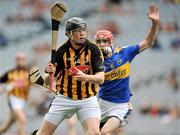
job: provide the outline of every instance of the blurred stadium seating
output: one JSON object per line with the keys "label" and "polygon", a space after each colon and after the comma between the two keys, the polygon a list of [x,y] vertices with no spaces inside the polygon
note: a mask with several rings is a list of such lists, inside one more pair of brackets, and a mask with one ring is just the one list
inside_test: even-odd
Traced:
{"label": "blurred stadium seating", "polygon": [[[160,29],[157,37],[161,48],[157,49],[151,49],[144,52],[135,58],[131,65],[132,69],[131,80],[132,91],[133,95],[131,100],[134,107],[134,109],[129,122],[125,129],[125,135],[180,135],[180,117],[174,120],[164,123],[162,121],[162,117],[156,116],[158,117],[146,116],[140,114],[140,109],[143,103],[152,104],[158,104],[161,106],[165,106],[172,107],[177,104],[180,109],[180,47],[174,50],[171,45],[172,41],[175,39],[180,39],[180,30],[179,32],[180,24],[180,4],[174,3],[167,3],[162,0],[124,0],[119,7],[125,12],[114,12],[108,11],[104,12],[100,9],[105,5],[105,0],[64,0],[68,8],[68,11],[61,25],[58,40],[58,46],[67,39],[64,33],[64,23],[66,19],[72,16],[76,16],[84,18],[88,23],[90,40],[93,40],[94,34],[96,30],[100,29],[103,24],[109,21],[114,21],[116,25],[117,31],[115,38],[115,47],[117,46],[130,45],[139,43],[146,35],[150,26],[150,22],[146,15],[148,7],[151,3],[155,3],[159,6],[161,24],[171,24],[173,28],[166,30]],[[42,20],[38,21],[31,18],[32,16],[33,6],[24,6],[22,3],[29,0],[0,0],[0,30],[7,39],[8,40],[8,44],[4,46],[0,44],[0,76],[6,71],[14,66],[14,56],[17,51],[24,51],[27,55],[28,61],[30,65],[34,63],[42,68],[48,63],[50,56],[50,50],[41,54],[36,54],[33,49],[38,44],[48,43],[50,47],[51,39],[51,32],[48,26],[51,26],[49,8],[55,0],[42,0],[41,2],[47,6],[41,17]],[[28,115],[27,133],[34,129],[39,127],[42,117],[36,116],[33,112],[32,108],[26,108],[30,111],[27,111]],[[1,104],[0,109],[0,123],[6,118],[8,110],[5,95],[0,95],[0,100]],[[174,91],[167,79],[169,74],[172,69],[176,69],[177,77],[177,82],[179,86],[178,90]],[[63,132],[58,130],[57,135]],[[79,131],[80,135],[83,132]],[[14,128],[12,130],[13,133]]]}

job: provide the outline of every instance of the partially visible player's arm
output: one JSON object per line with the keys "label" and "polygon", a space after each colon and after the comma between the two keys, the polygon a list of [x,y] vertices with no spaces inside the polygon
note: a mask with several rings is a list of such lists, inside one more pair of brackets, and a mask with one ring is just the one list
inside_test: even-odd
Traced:
{"label": "partially visible player's arm", "polygon": [[6,73],[2,76],[0,78],[0,83],[4,83],[8,81],[8,72]]}
{"label": "partially visible player's arm", "polygon": [[92,52],[91,58],[92,68],[94,73],[90,75],[91,74],[86,74],[81,71],[77,69],[75,69],[79,72],[74,76],[72,77],[75,78],[77,80],[81,81],[85,81],[93,83],[101,84],[104,83],[104,77],[105,79],[104,75],[105,77],[104,72],[104,67],[103,63],[104,61],[102,53],[99,48],[99,47],[95,45],[96,46],[92,46],[93,54]]}
{"label": "partially visible player's arm", "polygon": [[155,5],[151,5],[149,8],[148,18],[152,21],[152,25],[149,32],[148,33],[146,37],[143,41],[139,43],[140,47],[140,51],[139,52],[145,51],[144,50],[149,48],[153,46],[156,35],[157,29],[158,31],[159,23],[159,14],[158,7]]}
{"label": "partially visible player's arm", "polygon": [[101,84],[104,83],[104,75],[105,77],[104,72],[98,72],[96,73],[94,74],[96,75],[87,75],[85,79],[87,81],[93,83]]}
{"label": "partially visible player's arm", "polygon": [[73,76],[74,79],[78,81],[85,81],[93,83],[102,84],[104,81],[104,72],[98,72],[93,75],[86,74],[76,68],[77,72],[78,71],[76,75]]}
{"label": "partially visible player's arm", "polygon": [[64,65],[63,59],[62,54],[63,56],[63,49],[58,49],[56,53],[55,64],[49,63],[48,64],[45,68],[45,73],[48,73],[48,74],[47,74],[44,76],[44,80],[46,85],[49,86],[50,82],[50,76],[48,75],[50,73],[53,73],[56,78],[57,76],[62,69]]}
{"label": "partially visible player's arm", "polygon": [[10,83],[6,82],[8,81],[8,72],[7,72],[2,76],[0,78],[0,83],[4,83],[2,84],[0,84],[0,93],[6,92],[7,91],[11,91],[14,87],[14,83]]}
{"label": "partially visible player's arm", "polygon": [[[45,69],[45,72],[48,73],[53,73],[53,75],[56,71],[56,65],[51,64],[53,63],[48,63],[48,64]],[[48,74],[47,73],[44,77],[44,81],[47,86],[51,85],[50,84],[50,75]]]}

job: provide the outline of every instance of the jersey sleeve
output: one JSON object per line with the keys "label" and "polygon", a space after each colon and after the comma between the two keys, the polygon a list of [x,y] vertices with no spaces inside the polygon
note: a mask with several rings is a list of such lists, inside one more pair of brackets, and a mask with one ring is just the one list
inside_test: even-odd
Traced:
{"label": "jersey sleeve", "polygon": [[8,72],[6,73],[1,77],[0,78],[0,83],[4,83],[8,81]]}
{"label": "jersey sleeve", "polygon": [[56,77],[62,69],[64,65],[63,58],[63,53],[62,49],[59,49],[56,53],[56,65],[57,63],[56,67],[56,71],[54,75]]}
{"label": "jersey sleeve", "polygon": [[131,62],[138,53],[139,55],[139,50],[140,48],[139,43],[138,45],[134,45],[126,46],[122,48],[123,53],[125,54],[129,62]]}
{"label": "jersey sleeve", "polygon": [[104,59],[102,53],[99,48],[98,46],[94,45],[94,46],[91,51],[92,53],[91,57],[92,63],[91,61],[93,70],[94,73],[100,72],[103,72],[104,71],[104,67],[103,62],[104,64]]}

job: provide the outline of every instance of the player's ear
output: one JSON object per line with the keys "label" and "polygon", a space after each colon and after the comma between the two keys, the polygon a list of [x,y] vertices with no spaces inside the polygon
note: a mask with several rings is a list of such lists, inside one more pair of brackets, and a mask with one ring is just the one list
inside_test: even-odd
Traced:
{"label": "player's ear", "polygon": [[72,40],[73,38],[73,36],[72,31],[69,31],[64,34],[68,37],[68,38]]}
{"label": "player's ear", "polygon": [[64,34],[69,38],[70,38],[69,35],[70,35],[69,31]]}
{"label": "player's ear", "polygon": [[68,37],[68,35],[66,31],[65,35]]}

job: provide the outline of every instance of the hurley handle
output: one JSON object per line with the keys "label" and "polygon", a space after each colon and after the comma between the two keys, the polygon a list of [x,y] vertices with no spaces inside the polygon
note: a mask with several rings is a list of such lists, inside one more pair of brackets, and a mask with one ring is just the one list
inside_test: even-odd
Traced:
{"label": "hurley handle", "polygon": [[[49,92],[51,92],[53,88],[54,77],[54,73],[50,73],[50,83]],[[56,51],[57,50],[52,50],[51,57],[51,62],[54,66],[55,65]]]}

